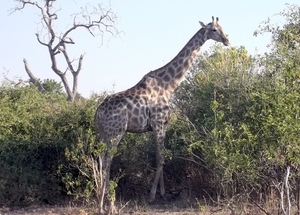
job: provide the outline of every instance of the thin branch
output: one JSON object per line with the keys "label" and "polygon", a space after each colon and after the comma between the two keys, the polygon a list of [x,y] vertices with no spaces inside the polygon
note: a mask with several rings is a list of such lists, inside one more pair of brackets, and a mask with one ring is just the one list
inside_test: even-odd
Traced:
{"label": "thin branch", "polygon": [[215,173],[213,171],[209,169],[205,166],[194,160],[189,158],[187,158],[180,156],[175,155],[174,158],[176,158],[191,162],[198,165],[202,167],[208,171],[212,173]]}
{"label": "thin branch", "polygon": [[32,5],[37,6],[37,3],[35,2],[27,1],[23,0],[19,1],[23,4],[22,5],[21,7],[15,7],[11,13],[10,14],[14,13],[15,12],[21,10],[25,8],[26,4],[28,4]]}
{"label": "thin branch", "polygon": [[77,164],[73,165],[71,166],[73,166],[78,170],[79,170],[81,174],[89,179],[91,179],[91,178],[90,174],[87,173],[82,170],[81,166],[80,166]]}
{"label": "thin branch", "polygon": [[103,165],[102,160],[100,156],[98,156],[98,161],[100,174],[101,186],[103,186]]}
{"label": "thin branch", "polygon": [[249,196],[247,197],[262,211],[267,215],[270,215],[270,213],[268,212],[260,205],[252,198]]}
{"label": "thin branch", "polygon": [[92,168],[94,180],[96,188],[96,190],[99,190],[99,186],[98,182],[99,183],[98,179],[99,175],[99,170],[97,169],[97,165],[95,160],[91,157],[90,158],[90,159],[92,163]]}
{"label": "thin branch", "polygon": [[34,34],[36,35],[38,42],[42,45],[49,47],[49,44],[47,44],[41,41],[39,37],[39,34],[38,33]]}
{"label": "thin branch", "polygon": [[128,201],[118,209],[118,214],[121,214],[122,210],[132,201],[130,200]]}

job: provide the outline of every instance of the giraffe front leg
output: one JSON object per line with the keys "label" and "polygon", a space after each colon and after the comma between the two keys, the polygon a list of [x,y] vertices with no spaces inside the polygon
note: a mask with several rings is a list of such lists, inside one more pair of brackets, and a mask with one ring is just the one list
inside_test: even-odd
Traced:
{"label": "giraffe front leg", "polygon": [[157,162],[157,167],[159,167],[161,165],[160,162],[162,163],[162,170],[160,174],[159,180],[160,194],[163,199],[165,199],[164,195],[165,195],[164,177],[163,167],[164,165],[165,155],[165,151],[164,142],[162,142],[162,146],[161,147],[157,149],[157,156],[156,154]]}
{"label": "giraffe front leg", "polygon": [[150,193],[150,202],[154,201],[156,193],[158,182],[160,183],[160,192],[162,197],[164,197],[165,191],[163,173],[163,169],[165,153],[164,143],[165,133],[165,123],[161,122],[163,123],[156,123],[155,129],[153,129],[155,133],[156,151],[156,159],[157,167],[154,180]]}
{"label": "giraffe front leg", "polygon": [[[157,152],[156,157],[157,163],[157,167],[154,180],[150,193],[150,202],[154,201],[157,189],[158,181],[160,184],[160,193],[163,198],[164,198],[165,193],[164,180],[163,174],[164,156],[164,146],[161,150],[161,147],[157,147]],[[162,145],[163,147],[163,143],[162,141]],[[161,145],[160,143],[159,145]]]}
{"label": "giraffe front leg", "polygon": [[165,199],[165,189],[164,182],[163,169],[162,169],[159,182],[160,184],[160,193],[162,198]]}
{"label": "giraffe front leg", "polygon": [[158,182],[160,178],[163,173],[163,165],[159,165],[161,166],[158,166],[156,172],[153,184],[152,183],[152,187],[150,193],[150,200],[148,201],[152,202],[156,199],[155,198],[157,188]]}

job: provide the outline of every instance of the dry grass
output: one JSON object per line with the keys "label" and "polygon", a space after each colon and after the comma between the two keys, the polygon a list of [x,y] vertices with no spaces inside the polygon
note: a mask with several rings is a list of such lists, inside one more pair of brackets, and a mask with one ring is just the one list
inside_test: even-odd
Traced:
{"label": "dry grass", "polygon": [[[193,203],[186,200],[182,201],[171,202],[173,201],[159,202],[154,204],[131,202],[129,204],[125,203],[119,203],[119,208],[122,208],[122,212],[119,214],[130,215],[197,215],[250,215],[254,214],[256,215],[265,214],[257,205],[248,203],[234,202],[224,204],[225,202],[218,204],[213,204],[216,206],[211,206],[205,202],[193,201]],[[8,208],[6,207],[0,208],[0,215],[96,215],[97,208],[92,206],[88,207],[80,206],[82,207],[75,206],[70,204],[70,205],[63,206],[41,207],[42,206],[32,207],[34,206],[23,208]],[[274,198],[272,201],[268,200],[262,207],[270,214],[278,214],[279,210],[277,201]],[[296,211],[294,207],[293,215]]]}
{"label": "dry grass", "polygon": [[[217,215],[234,214],[227,208],[204,206],[185,208],[180,208],[171,205],[169,206],[154,205],[148,206],[131,206],[123,210],[120,214],[137,215],[181,215],[207,215],[212,214]],[[0,208],[0,215],[96,215],[96,208],[76,207],[69,206],[63,207],[56,207],[38,207],[16,208]],[[245,213],[237,209],[238,214],[251,214],[249,213]],[[253,214],[261,214],[259,213],[250,213]]]}
{"label": "dry grass", "polygon": [[[28,208],[16,208],[12,209],[4,208],[0,209],[0,215],[92,215],[96,214],[96,210],[94,209],[71,207],[30,207]],[[201,212],[196,210],[190,209],[173,210],[153,208],[147,208],[136,210],[132,209],[129,209],[119,214],[140,215],[149,215],[147,214],[156,215],[194,215],[199,214],[203,215],[210,214],[212,213]],[[217,215],[225,214],[227,213],[213,213]]]}
{"label": "dry grass", "polygon": [[93,212],[89,209],[84,208],[68,207],[27,207],[25,208],[4,208],[0,209],[0,215],[85,215],[92,214],[95,212]]}

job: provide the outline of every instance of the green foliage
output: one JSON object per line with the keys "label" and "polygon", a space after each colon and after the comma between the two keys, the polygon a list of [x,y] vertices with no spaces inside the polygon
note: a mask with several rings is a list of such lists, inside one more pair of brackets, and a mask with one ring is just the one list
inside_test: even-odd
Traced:
{"label": "green foliage", "polygon": [[[96,143],[95,138],[94,132],[92,128],[88,128],[81,131],[77,135],[77,141],[69,147],[65,148],[65,155],[67,160],[67,164],[61,164],[59,167],[59,172],[66,187],[68,194],[73,196],[77,199],[82,199],[88,202],[93,201],[97,192],[97,183],[101,184],[103,182],[99,176],[100,176],[102,170],[99,169],[99,164],[97,158],[106,148],[104,144]],[[97,172],[98,175],[93,175]]]}
{"label": "green foliage", "polygon": [[[250,56],[244,47],[223,48],[217,45],[201,55],[198,63],[176,91],[172,99],[175,113],[171,116],[166,135],[166,161],[164,167],[165,180],[167,192],[189,187],[189,195],[200,197],[208,193],[203,193],[203,189],[227,197],[240,193],[247,193],[268,195],[273,184],[281,183],[286,167],[291,166],[290,185],[293,192],[299,181],[300,151],[299,141],[300,137],[300,108],[299,104],[300,94],[300,68],[299,27],[300,22],[299,7],[288,5],[286,10],[279,14],[287,21],[282,27],[272,26],[268,20],[259,32],[272,32],[271,51],[262,56]],[[52,199],[56,199],[66,193],[89,202],[97,195],[97,186],[102,183],[101,177],[95,177],[94,170],[99,171],[98,155],[106,149],[105,145],[95,142],[94,123],[94,113],[98,105],[96,100],[101,102],[105,94],[100,97],[95,95],[89,99],[80,98],[74,103],[66,102],[60,84],[47,79],[42,83],[47,92],[42,94],[32,85],[20,88],[8,86],[4,84],[0,87],[0,204],[12,204],[53,203]],[[135,134],[127,133],[117,148],[111,169],[111,181],[109,185],[109,197],[112,202],[119,196],[126,199],[147,196],[155,173],[156,161],[156,147],[151,133],[145,134]]]}
{"label": "green foliage", "polygon": [[[198,134],[197,140],[191,143],[191,150],[197,150],[197,156],[205,161],[198,160],[208,167],[206,169],[211,169],[214,175],[213,181],[220,185],[216,187],[225,188],[222,192],[228,192],[227,187],[236,189],[237,184],[244,182],[240,176],[251,175],[255,170],[256,166],[254,160],[257,151],[256,146],[256,136],[251,133],[248,124],[248,120],[245,116],[247,109],[251,104],[249,100],[253,79],[253,75],[250,71],[253,69],[254,59],[250,57],[244,47],[226,49],[224,50],[217,46],[212,51],[212,55],[208,52],[201,56],[199,64],[192,75],[182,87],[177,92],[180,97],[178,107],[185,107],[189,110],[183,110],[197,130]],[[189,99],[186,92],[190,94]]]}
{"label": "green foliage", "polygon": [[272,51],[262,56],[250,57],[244,47],[224,49],[217,46],[202,55],[199,60],[199,64],[194,68],[192,73],[176,92],[174,103],[189,120],[195,129],[190,140],[185,140],[190,142],[191,159],[210,170],[210,185],[221,191],[223,195],[231,196],[239,192],[249,192],[254,189],[257,193],[265,191],[273,183],[279,183],[282,179],[282,174],[287,166],[292,166],[295,171],[292,178],[291,184],[297,184],[297,170],[299,170],[299,131],[300,125],[299,118],[300,110],[298,105],[300,96],[299,92],[300,76],[299,28],[300,18],[298,6],[288,6],[284,12],[280,13],[288,22],[281,28],[267,26],[262,31],[268,29],[272,34]]}
{"label": "green foliage", "polygon": [[[52,122],[59,118],[58,114],[52,111],[57,108],[53,102],[45,96],[41,95],[34,86],[30,86],[22,88],[12,88],[8,86],[2,86],[0,90],[0,107],[1,111],[0,122],[0,165],[2,170],[0,173],[1,184],[0,189],[0,204],[29,204],[33,202],[44,202],[49,203],[59,195],[61,194],[61,188],[59,185],[59,179],[56,174],[56,168],[62,157],[61,152],[66,142],[60,138]],[[59,97],[56,102],[60,102]]]}
{"label": "green foliage", "polygon": [[51,79],[45,79],[44,81],[43,79],[42,85],[45,90],[49,93],[65,95],[65,97],[67,97],[64,93],[63,88],[61,84],[62,83],[57,83],[55,80]]}
{"label": "green foliage", "polygon": [[108,196],[110,197],[108,197],[110,201],[115,202],[116,200],[116,192],[117,182],[113,181],[111,181],[110,180],[109,185]]}
{"label": "green foliage", "polygon": [[[1,184],[0,189],[0,204],[21,205],[26,205],[34,203],[53,203],[59,199],[65,191],[64,185],[62,184],[61,175],[57,174],[59,166],[67,167],[67,158],[65,152],[66,149],[77,144],[89,143],[94,136],[93,129],[93,118],[96,107],[95,97],[87,101],[83,100],[73,103],[67,102],[64,95],[57,92],[40,93],[35,86],[31,85],[24,87],[16,88],[3,84],[0,89],[0,108],[1,112],[0,121],[0,164],[1,168],[0,177]],[[67,172],[74,173],[73,168],[68,169],[63,169]]]}
{"label": "green foliage", "polygon": [[[265,152],[266,159],[271,162],[281,167],[285,165],[299,165],[299,159],[296,155],[299,151],[298,141],[299,137],[298,133],[300,124],[298,119],[300,110],[297,104],[299,102],[300,66],[299,36],[300,34],[300,7],[297,5],[287,5],[286,9],[278,14],[285,19],[286,23],[280,28],[275,28],[271,31],[273,48],[271,53],[264,55],[264,61],[266,68],[262,80],[265,84],[254,96],[257,105],[252,108],[258,108],[254,111],[260,111],[261,116],[260,124],[265,128],[264,133],[265,146],[272,149]],[[267,26],[272,25],[268,22]]]}
{"label": "green foliage", "polygon": [[19,140],[10,141],[0,142],[0,162],[1,168],[0,179],[1,183],[0,190],[1,194],[0,199],[0,204],[13,205],[29,205],[33,203],[54,203],[56,199],[60,197],[62,193],[61,192],[63,188],[59,186],[60,180],[56,173],[56,167],[61,162],[62,156],[61,152],[64,144],[47,142],[38,142]]}

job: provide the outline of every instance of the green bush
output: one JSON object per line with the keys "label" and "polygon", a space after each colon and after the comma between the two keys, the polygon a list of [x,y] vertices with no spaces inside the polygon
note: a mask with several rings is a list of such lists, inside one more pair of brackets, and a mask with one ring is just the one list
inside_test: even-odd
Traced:
{"label": "green bush", "polygon": [[83,100],[72,103],[67,102],[64,95],[55,91],[42,94],[38,91],[36,87],[31,85],[26,87],[16,88],[3,85],[0,89],[0,108],[1,112],[0,119],[0,179],[1,183],[0,190],[0,204],[13,205],[28,205],[34,203],[54,203],[66,194],[66,189],[58,172],[59,166],[67,163],[65,152],[66,148],[77,142],[80,133],[93,128],[93,117],[96,106],[95,98],[88,100]]}

